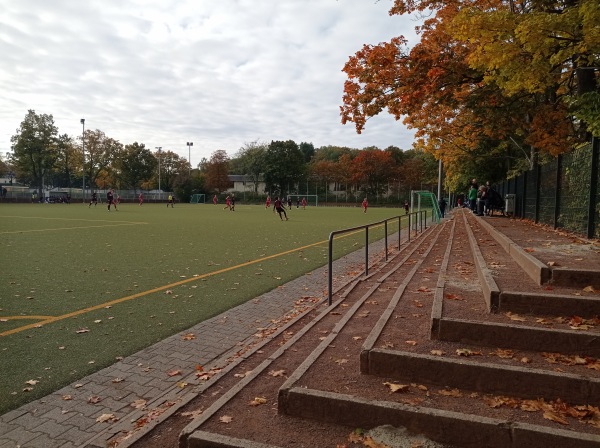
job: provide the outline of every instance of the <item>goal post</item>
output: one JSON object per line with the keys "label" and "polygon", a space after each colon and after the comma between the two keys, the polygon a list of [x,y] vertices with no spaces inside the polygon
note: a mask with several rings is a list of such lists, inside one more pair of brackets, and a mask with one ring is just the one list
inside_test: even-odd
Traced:
{"label": "goal post", "polygon": [[433,217],[439,224],[441,217],[441,213],[436,195],[428,191],[412,190],[411,193],[411,211],[432,210],[433,212]]}
{"label": "goal post", "polygon": [[285,197],[285,202],[289,198],[291,198],[293,207],[299,203],[301,207],[302,203],[302,198],[306,199],[306,202],[308,206],[318,206],[318,195],[296,194],[290,194]]}
{"label": "goal post", "polygon": [[202,204],[206,203],[206,195],[204,194],[193,194],[190,199],[190,203],[195,204]]}

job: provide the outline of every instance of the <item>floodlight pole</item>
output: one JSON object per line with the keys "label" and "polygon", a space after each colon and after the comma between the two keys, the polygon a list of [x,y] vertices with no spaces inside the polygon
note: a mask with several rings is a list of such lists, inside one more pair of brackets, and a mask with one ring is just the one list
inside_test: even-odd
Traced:
{"label": "floodlight pole", "polygon": [[83,166],[82,177],[83,181],[82,186],[82,199],[84,204],[85,202],[85,150],[85,142],[84,138],[85,130],[85,119],[81,117],[80,122],[82,125],[82,148]]}
{"label": "floodlight pole", "polygon": [[187,142],[188,150],[188,157],[189,169],[189,173],[191,173],[191,146],[193,146],[193,142]]}
{"label": "floodlight pole", "polygon": [[154,148],[158,150],[158,184],[159,194],[159,198],[160,200],[161,186],[161,179],[160,160],[160,154],[162,147],[156,147]]}

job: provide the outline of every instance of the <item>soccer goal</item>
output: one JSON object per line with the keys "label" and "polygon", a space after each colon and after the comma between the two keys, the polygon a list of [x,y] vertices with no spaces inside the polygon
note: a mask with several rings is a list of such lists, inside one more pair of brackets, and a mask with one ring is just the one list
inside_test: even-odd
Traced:
{"label": "soccer goal", "polygon": [[306,200],[306,205],[309,206],[318,206],[318,195],[311,195],[293,194],[289,194],[285,199],[286,203],[288,197],[291,198],[292,202],[292,206],[296,206],[299,202],[300,206],[302,206],[302,199],[305,198]]}
{"label": "soccer goal", "polygon": [[435,194],[428,191],[411,190],[411,211],[433,210],[433,217],[439,224],[441,216],[441,212],[439,208],[438,201]]}
{"label": "soccer goal", "polygon": [[205,194],[193,194],[190,199],[190,203],[195,204],[202,204],[206,203],[206,201]]}

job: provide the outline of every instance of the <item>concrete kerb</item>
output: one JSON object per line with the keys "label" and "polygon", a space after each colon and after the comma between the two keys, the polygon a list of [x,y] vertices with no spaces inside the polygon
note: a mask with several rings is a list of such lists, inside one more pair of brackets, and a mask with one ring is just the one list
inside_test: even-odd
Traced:
{"label": "concrete kerb", "polygon": [[288,413],[293,416],[354,427],[368,428],[377,426],[383,421],[393,426],[402,426],[413,432],[421,434],[437,442],[453,444],[467,448],[523,448],[547,448],[551,446],[571,446],[581,448],[597,448],[600,441],[600,436],[577,433],[570,431],[477,416],[397,403],[372,400],[341,394],[294,387],[288,391]]}
{"label": "concrete kerb", "polygon": [[499,311],[509,311],[515,313],[541,314],[559,316],[575,315],[587,318],[591,318],[600,315],[600,299],[593,297],[557,295],[538,293],[531,293],[507,291],[500,292]]}
{"label": "concrete kerb", "polygon": [[196,431],[189,437],[187,446],[190,448],[279,448],[275,446],[250,441],[202,431]]}
{"label": "concrete kerb", "polygon": [[449,260],[453,242],[456,225],[456,220],[452,218],[452,226],[448,243],[440,268],[440,274],[437,281],[431,315],[430,334],[432,339],[439,339],[439,335],[440,323],[443,317],[443,304],[446,280],[445,279],[448,269]]}
{"label": "concrete kerb", "polygon": [[[525,367],[473,362],[467,359],[455,360],[432,355],[383,349],[373,349],[370,353],[371,367],[370,374],[385,377],[401,378],[405,382],[421,382],[433,384],[444,384],[453,388],[497,395],[517,396],[527,399],[536,399],[543,398],[549,401],[568,396],[572,402],[590,404],[596,406],[600,405],[600,379],[588,378],[578,375],[559,372],[533,370]],[[510,384],[505,381],[508,377],[512,378]]]}
{"label": "concrete kerb", "polygon": [[487,265],[475,238],[472,230],[468,224],[467,215],[463,213],[463,218],[471,249],[474,257],[476,270],[484,294],[484,298],[488,307],[488,311],[495,312],[497,311],[500,291]]}
{"label": "concrete kerb", "polygon": [[540,286],[550,281],[552,277],[552,270],[542,262],[527,252],[508,237],[499,231],[492,225],[488,223],[484,218],[478,221],[487,231],[514,260],[527,274],[531,278]]}
{"label": "concrete kerb", "polygon": [[593,333],[571,330],[550,329],[511,324],[478,322],[456,319],[444,319],[440,322],[439,339],[442,341],[481,345],[507,347],[520,350],[528,350],[546,352],[560,352],[566,354],[575,354],[579,355],[583,353],[588,356],[600,356],[600,348],[598,344],[598,335]]}

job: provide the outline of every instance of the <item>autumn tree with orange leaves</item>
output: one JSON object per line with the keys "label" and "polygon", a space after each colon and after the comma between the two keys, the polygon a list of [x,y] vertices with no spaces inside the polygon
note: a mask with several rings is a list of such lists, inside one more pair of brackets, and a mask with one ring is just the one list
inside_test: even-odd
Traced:
{"label": "autumn tree with orange leaves", "polygon": [[417,30],[422,39],[410,50],[402,36],[378,45],[366,45],[345,63],[344,71],[347,75],[341,109],[342,123],[353,122],[358,133],[364,130],[368,118],[386,111],[416,131],[415,148],[429,152],[444,162],[449,187],[458,187],[479,170],[494,171],[498,180],[511,170],[529,168],[535,164],[540,154],[555,155],[569,151],[578,143],[589,139],[590,132],[600,136],[600,94],[598,81],[600,61],[600,5],[597,0],[570,1],[562,2],[546,0],[528,1],[477,0],[471,1],[396,0],[389,14],[418,14],[428,10],[430,15]]}

